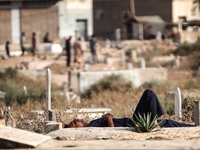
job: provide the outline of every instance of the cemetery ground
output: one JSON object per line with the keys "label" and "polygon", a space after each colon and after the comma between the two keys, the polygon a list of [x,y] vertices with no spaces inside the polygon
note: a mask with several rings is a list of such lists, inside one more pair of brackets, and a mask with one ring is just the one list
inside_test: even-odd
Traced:
{"label": "cemetery ground", "polygon": [[[72,66],[68,69],[66,66],[65,54],[60,54],[44,53],[39,56],[32,57],[29,53],[24,56],[14,56],[7,59],[0,59],[0,69],[3,71],[6,67],[18,68],[17,76],[10,76],[11,80],[4,76],[0,87],[10,85],[15,92],[26,86],[27,92],[32,94],[29,99],[21,98],[12,98],[13,101],[5,103],[5,100],[1,99],[0,103],[0,107],[6,106],[6,104],[9,104],[11,112],[16,124],[15,127],[25,130],[36,132],[41,134],[45,134],[44,123],[46,119],[45,113],[46,107],[45,87],[46,81],[45,77],[47,68],[50,68],[52,72],[52,109],[57,111],[56,121],[64,124],[68,122],[78,115],[75,111],[72,116],[61,113],[65,110],[72,108],[112,108],[111,113],[116,117],[131,117],[135,107],[140,97],[145,89],[149,88],[155,91],[166,113],[162,118],[174,119],[174,93],[177,87],[179,87],[183,96],[182,102],[183,104],[182,116],[183,114],[182,122],[187,123],[194,124],[194,114],[193,104],[194,100],[199,100],[199,90],[200,86],[199,73],[199,55],[198,51],[178,57],[179,62],[176,64],[176,57],[173,55],[177,47],[167,42],[158,43],[155,41],[124,41],[124,48],[126,56],[125,63],[123,64],[116,59],[121,58],[118,54],[119,50],[114,48],[106,48],[102,46],[98,53],[101,60],[99,64],[89,64],[89,69],[94,71],[127,69],[126,63],[131,63],[135,69],[140,67],[140,58],[143,57],[146,61],[146,67],[162,67],[167,68],[169,78],[165,81],[160,81],[154,80],[146,82],[139,87],[131,89],[118,88],[117,91],[112,89],[102,90],[95,92],[91,92],[88,97],[86,95],[80,98],[80,95],[70,102],[66,100],[65,92],[68,91],[68,71],[83,71],[84,64],[78,69]],[[83,149],[93,149],[97,148],[104,149],[109,149],[109,144],[114,149],[118,148],[117,146],[124,146],[124,149],[138,149],[138,147],[149,149],[158,148],[157,143],[160,143],[161,148],[166,149],[170,149],[199,148],[200,128],[190,128],[162,129],[159,131],[148,133],[140,133],[124,130],[120,131],[116,134],[114,130],[105,128],[92,130],[87,128],[85,129],[64,129],[51,140],[39,146],[38,149],[48,149],[50,144],[52,149],[60,148]],[[30,112],[34,110],[42,110],[44,113],[33,115]],[[89,54],[89,49],[85,53],[83,60],[87,60],[87,54]],[[137,57],[132,57],[132,51],[137,51]],[[106,62],[105,58],[110,58],[112,63]],[[12,118],[9,123],[12,127]],[[92,120],[86,116],[86,120]],[[91,133],[95,136],[90,138]],[[73,92],[77,95],[77,90]]]}

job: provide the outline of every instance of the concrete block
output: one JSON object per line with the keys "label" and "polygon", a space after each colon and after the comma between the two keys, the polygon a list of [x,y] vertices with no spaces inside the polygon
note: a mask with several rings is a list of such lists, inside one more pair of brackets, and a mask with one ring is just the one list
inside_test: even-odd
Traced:
{"label": "concrete block", "polygon": [[50,121],[46,121],[45,124],[45,132],[48,133],[52,131],[53,131],[57,130],[62,129],[62,123],[60,122]]}
{"label": "concrete block", "polygon": [[95,119],[100,118],[103,114],[110,113],[111,111],[111,109],[109,108],[83,108],[79,109],[68,109],[64,112],[63,113],[67,114],[67,116],[71,117],[69,118],[74,118],[75,115],[78,118],[88,118]]}
{"label": "concrete block", "polygon": [[42,110],[30,110],[32,111],[28,111],[28,119],[32,120],[35,119],[39,119],[40,118],[41,120],[44,116],[44,111]]}
{"label": "concrete block", "polygon": [[50,139],[52,138],[49,136],[36,133],[32,132],[26,131],[19,129],[6,126],[0,125],[0,149],[5,148],[34,148],[38,146],[40,144]]}
{"label": "concrete block", "polygon": [[49,110],[49,120],[52,121],[56,122],[56,111],[54,110]]}

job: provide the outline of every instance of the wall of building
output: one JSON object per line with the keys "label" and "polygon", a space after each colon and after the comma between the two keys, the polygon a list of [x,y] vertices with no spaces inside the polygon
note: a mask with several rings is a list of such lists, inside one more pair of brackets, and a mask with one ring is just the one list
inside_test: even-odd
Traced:
{"label": "wall of building", "polygon": [[87,31],[88,35],[92,35],[93,33],[93,25],[92,6],[92,0],[63,0],[65,1],[61,1],[58,3],[59,9],[59,37],[62,37],[75,36],[76,25],[76,21],[79,20],[87,20]]}
{"label": "wall of building", "polygon": [[[94,0],[93,5],[94,31],[98,37],[108,38],[115,39],[115,35],[114,32],[116,28],[122,28],[122,30],[126,30],[127,29],[123,28],[123,24],[126,19],[131,16],[130,0]],[[135,4],[135,12],[136,16],[145,16],[158,15],[164,20],[168,22],[172,22],[172,0],[134,0]],[[122,37],[127,37],[126,35],[122,35]]]}
{"label": "wall of building", "polygon": [[193,0],[173,0],[172,6],[173,6],[172,12],[173,16],[172,18],[174,19],[171,21],[176,22],[180,21],[179,20],[180,15],[181,16],[185,16],[187,20],[200,19],[200,17],[198,9],[199,8],[195,9],[194,10]]}

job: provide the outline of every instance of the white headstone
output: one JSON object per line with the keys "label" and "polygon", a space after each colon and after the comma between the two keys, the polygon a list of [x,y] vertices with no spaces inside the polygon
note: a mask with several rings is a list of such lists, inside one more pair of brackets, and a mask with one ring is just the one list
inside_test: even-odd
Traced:
{"label": "white headstone", "polygon": [[180,65],[180,56],[177,56],[174,61],[174,63],[175,67],[179,67]]}
{"label": "white headstone", "polygon": [[156,39],[158,42],[162,42],[162,34],[159,30],[157,33]]}
{"label": "white headstone", "polygon": [[131,56],[133,61],[136,61],[137,59],[137,53],[134,49],[132,52],[131,50]]}
{"label": "white headstone", "polygon": [[111,43],[109,39],[106,39],[105,44],[106,48],[110,48],[111,47]]}
{"label": "white headstone", "polygon": [[181,112],[182,110],[181,103],[182,105],[181,97],[181,93],[179,88],[177,86],[175,94],[175,119],[176,121],[180,121],[180,119],[182,116]]}
{"label": "white headstone", "polygon": [[50,69],[47,69],[46,76],[46,118],[48,122],[49,120],[49,110],[51,110],[51,73]]}
{"label": "white headstone", "polygon": [[107,56],[106,60],[106,64],[111,65],[112,63],[112,62],[111,58],[108,58]]}
{"label": "white headstone", "polygon": [[133,65],[131,63],[127,63],[127,69],[131,70],[132,68],[133,70]]}
{"label": "white headstone", "polygon": [[26,86],[23,86],[24,94],[27,95],[27,90]]}
{"label": "white headstone", "polygon": [[182,23],[180,21],[178,24],[178,32],[181,33],[182,31]]}
{"label": "white headstone", "polygon": [[120,50],[121,54],[121,64],[124,65],[125,63],[125,53],[123,49]]}
{"label": "white headstone", "polygon": [[88,71],[89,69],[89,64],[85,63],[87,64],[84,64],[84,71]]}
{"label": "white headstone", "polygon": [[146,68],[145,59],[143,58],[141,58],[141,60],[140,64],[142,69],[145,69]]}

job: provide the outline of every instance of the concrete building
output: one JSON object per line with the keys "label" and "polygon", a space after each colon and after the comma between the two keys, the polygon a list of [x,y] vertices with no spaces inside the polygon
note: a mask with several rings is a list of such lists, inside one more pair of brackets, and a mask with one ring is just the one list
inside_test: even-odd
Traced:
{"label": "concrete building", "polygon": [[[115,29],[117,28],[121,28],[122,33],[122,37],[130,37],[126,34],[130,34],[125,31],[124,33],[123,23],[128,19],[133,16],[133,10],[134,12],[134,16],[138,17],[147,16],[158,16],[162,19],[167,23],[178,23],[182,18],[186,18],[186,20],[189,20],[200,19],[200,17],[198,9],[194,9],[193,0],[94,0],[93,5],[94,31],[98,37],[106,38],[115,39]],[[111,10],[112,7],[112,12]]]}
{"label": "concrete building", "polygon": [[183,18],[185,18],[187,20],[200,20],[200,16],[199,11],[197,6],[195,9],[193,2],[195,0],[173,0],[172,3],[172,13],[173,11],[172,16],[172,22],[178,22]]}
{"label": "concrete building", "polygon": [[73,36],[75,35],[75,31],[79,31],[82,36],[86,38],[93,33],[92,8],[92,0],[33,0],[0,0],[0,23],[1,21],[0,28],[1,28],[0,33],[0,44],[4,44],[8,40],[13,44],[20,44],[20,38],[21,32],[25,32],[26,36],[27,42],[31,42],[31,36],[32,32],[36,32],[38,37],[37,38],[41,43],[46,32],[49,32],[49,38],[53,40],[53,39],[62,38],[70,35]]}

